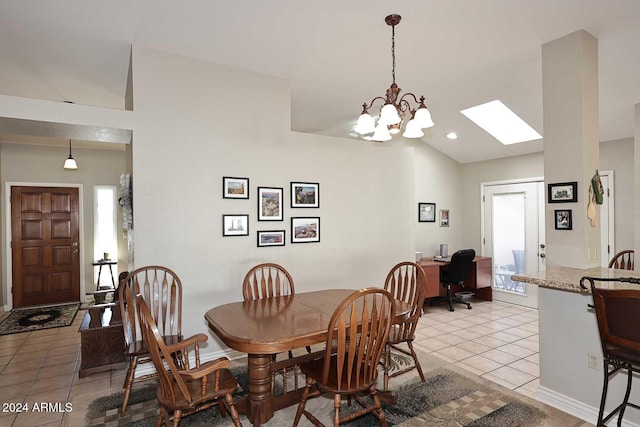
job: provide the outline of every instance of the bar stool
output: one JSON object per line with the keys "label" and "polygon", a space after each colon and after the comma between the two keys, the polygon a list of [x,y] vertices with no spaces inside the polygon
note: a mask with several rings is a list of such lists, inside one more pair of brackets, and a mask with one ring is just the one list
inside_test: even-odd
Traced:
{"label": "bar stool", "polygon": [[[620,426],[627,406],[640,409],[639,405],[629,402],[629,400],[634,372],[640,374],[640,327],[637,321],[640,310],[640,289],[609,289],[596,288],[594,281],[599,280],[617,283],[640,283],[640,279],[630,278],[609,279],[591,278],[585,277],[580,281],[586,280],[590,282],[603,354],[604,380],[598,418],[596,426],[602,426],[617,413],[619,413],[617,425]],[[614,374],[622,370],[627,372],[627,384],[623,402],[603,419],[609,380]]]}

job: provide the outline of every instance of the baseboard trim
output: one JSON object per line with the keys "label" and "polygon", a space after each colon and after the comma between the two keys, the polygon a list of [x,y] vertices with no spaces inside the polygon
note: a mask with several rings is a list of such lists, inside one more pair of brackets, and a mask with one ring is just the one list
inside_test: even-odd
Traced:
{"label": "baseboard trim", "polygon": [[[595,424],[598,416],[599,408],[591,406],[579,401],[542,386],[538,386],[537,399],[542,402],[562,411],[591,423]],[[640,427],[640,425],[623,419],[622,426],[625,427]]]}

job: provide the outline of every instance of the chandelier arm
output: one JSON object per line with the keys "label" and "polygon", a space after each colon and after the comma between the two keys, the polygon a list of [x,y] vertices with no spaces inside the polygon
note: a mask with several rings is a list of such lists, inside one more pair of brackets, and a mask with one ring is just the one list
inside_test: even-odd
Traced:
{"label": "chandelier arm", "polygon": [[404,96],[399,100],[398,104],[398,108],[403,115],[407,112],[411,112],[412,116],[415,110],[411,108],[411,107],[410,103],[406,100],[405,101]]}
{"label": "chandelier arm", "polygon": [[372,108],[375,101],[380,100],[382,100],[384,104],[385,102],[386,104],[386,97],[385,97],[380,96],[373,98],[370,103],[366,106],[367,111],[368,110]]}
{"label": "chandelier arm", "polygon": [[422,103],[418,100],[418,98],[412,93],[408,92],[404,94],[402,94],[404,95],[400,98],[399,103],[404,102],[402,101],[409,103],[404,98],[409,96],[413,98],[414,102],[419,105]]}

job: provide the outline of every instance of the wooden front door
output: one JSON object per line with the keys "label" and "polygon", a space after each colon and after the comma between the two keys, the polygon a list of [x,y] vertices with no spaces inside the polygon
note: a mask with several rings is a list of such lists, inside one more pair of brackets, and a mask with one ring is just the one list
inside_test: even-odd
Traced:
{"label": "wooden front door", "polygon": [[78,188],[32,187],[13,186],[11,190],[12,266],[12,277],[13,307],[17,307],[80,301],[79,242],[79,213]]}

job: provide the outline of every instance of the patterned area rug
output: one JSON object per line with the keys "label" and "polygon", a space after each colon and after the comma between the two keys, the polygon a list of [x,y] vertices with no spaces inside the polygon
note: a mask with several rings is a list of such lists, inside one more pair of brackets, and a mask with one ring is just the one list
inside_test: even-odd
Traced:
{"label": "patterned area rug", "polygon": [[78,311],[80,304],[70,304],[24,309],[20,309],[12,310],[0,324],[0,335],[10,334],[53,328],[68,326],[72,323]]}
{"label": "patterned area rug", "polygon": [[[382,404],[389,426],[407,427],[448,426],[489,427],[501,426],[538,427],[569,427],[582,425],[583,421],[525,396],[521,395],[427,354],[419,354],[426,379],[425,383],[420,382],[415,370],[393,379],[389,387],[396,392],[397,401],[395,405]],[[122,392],[95,398],[82,409],[74,402],[74,416],[85,416],[74,420],[88,426],[118,426],[137,427],[154,425],[158,411],[155,395],[156,385],[148,385],[134,390],[131,397],[131,405],[125,417],[119,417],[118,411],[122,401]],[[216,407],[187,417],[181,421],[180,426],[211,426],[222,427],[233,426],[230,417],[222,418]],[[329,395],[309,400],[306,408],[327,425],[332,425],[333,400]],[[296,405],[277,412],[265,426],[276,426],[291,425],[296,409]],[[236,399],[246,395],[247,379],[244,369],[241,364],[233,370],[239,381]],[[367,427],[378,424],[378,420],[372,414],[349,422],[347,426]],[[393,355],[393,363],[397,366],[409,363],[403,355]],[[349,413],[355,406],[350,407],[344,402],[341,411],[342,415]],[[251,425],[245,416],[240,416],[244,426]],[[311,425],[303,416],[300,426]]]}

